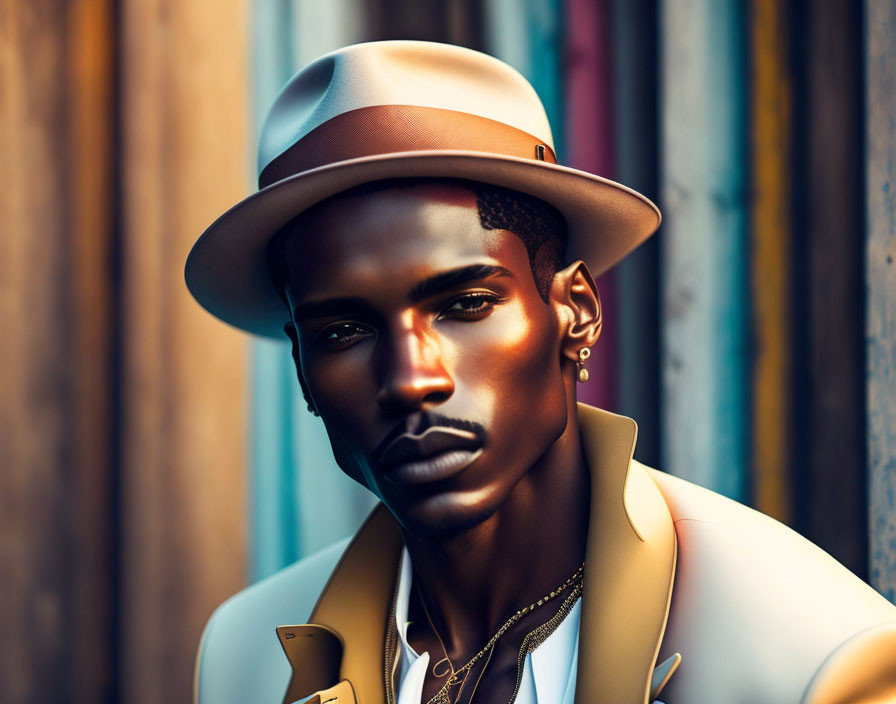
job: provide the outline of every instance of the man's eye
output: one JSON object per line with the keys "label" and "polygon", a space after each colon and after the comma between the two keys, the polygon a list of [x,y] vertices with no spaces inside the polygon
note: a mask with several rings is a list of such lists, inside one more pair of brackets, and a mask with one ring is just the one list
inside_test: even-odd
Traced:
{"label": "man's eye", "polygon": [[502,300],[498,295],[487,293],[471,293],[456,299],[443,310],[439,317],[460,318],[475,318],[491,311],[494,306]]}
{"label": "man's eye", "polygon": [[322,329],[314,338],[314,342],[323,346],[331,350],[336,350],[343,349],[350,346],[360,340],[373,334],[369,328],[360,324],[351,322],[344,322],[329,325]]}

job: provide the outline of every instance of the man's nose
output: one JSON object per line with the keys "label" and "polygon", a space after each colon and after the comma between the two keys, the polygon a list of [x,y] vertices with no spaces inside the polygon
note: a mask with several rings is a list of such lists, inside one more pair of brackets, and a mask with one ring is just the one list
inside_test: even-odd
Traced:
{"label": "man's nose", "polygon": [[377,397],[378,403],[387,410],[400,411],[417,409],[426,403],[438,404],[448,399],[454,391],[454,383],[445,366],[441,348],[437,341],[414,325],[406,324],[390,336],[389,343],[384,351],[387,358],[384,365],[385,371]]}

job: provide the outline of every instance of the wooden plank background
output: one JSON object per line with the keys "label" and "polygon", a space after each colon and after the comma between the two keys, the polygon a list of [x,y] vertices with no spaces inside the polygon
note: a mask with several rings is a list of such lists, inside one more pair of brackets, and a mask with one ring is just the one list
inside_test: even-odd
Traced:
{"label": "wooden plank background", "polygon": [[805,29],[795,50],[800,85],[795,94],[794,130],[796,207],[794,212],[796,313],[794,330],[796,425],[798,446],[795,451],[796,483],[799,496],[794,524],[804,534],[863,578],[867,578],[866,448],[865,433],[862,252],[864,231],[861,45],[861,4],[846,0],[806,0],[792,5],[792,20]]}
{"label": "wooden plank background", "polygon": [[182,271],[189,248],[207,225],[248,192],[247,72],[248,6],[244,0],[134,0],[122,6],[122,75],[121,79],[123,208],[122,267],[122,512],[123,572],[121,590],[124,700],[133,704],[187,701],[192,687],[192,664],[202,627],[213,608],[245,583],[246,502],[244,481],[246,408],[245,372],[247,339],[201,310],[185,289]]}
{"label": "wooden plank background", "polygon": [[0,699],[9,704],[54,701],[104,702],[111,698],[114,685],[113,580],[112,475],[112,381],[107,372],[111,364],[112,218],[108,207],[112,192],[113,72],[112,9],[110,0],[37,0],[28,3],[5,0],[0,5],[0,282],[0,534]]}
{"label": "wooden plank background", "polygon": [[793,403],[793,355],[790,332],[793,328],[792,213],[791,165],[792,100],[793,82],[790,57],[792,35],[785,6],[778,0],[755,0],[750,4],[751,118],[752,206],[750,232],[753,351],[751,409],[752,441],[751,472],[754,507],[786,523],[792,521]]}
{"label": "wooden plank background", "polygon": [[[657,67],[658,51],[657,0],[614,0],[611,5],[612,26],[610,34],[612,47],[615,174],[617,180],[658,202],[658,114]],[[635,458],[653,467],[660,467],[661,408],[660,389],[660,294],[659,257],[660,243],[664,235],[662,228],[616,267],[618,331],[617,411],[635,419],[639,425]]]}
{"label": "wooden plank background", "polygon": [[[567,154],[564,163],[572,167],[612,179],[615,175],[614,138],[610,27],[610,3],[606,0],[566,0],[564,8],[565,20],[565,63],[563,73],[566,100],[563,131]],[[618,298],[616,294],[616,270],[600,275],[596,281],[602,309],[600,338],[594,347],[587,366],[590,372],[589,382],[577,388],[578,401],[615,411],[617,407],[616,370],[618,366],[617,343],[620,324]]]}
{"label": "wooden plank background", "polygon": [[661,191],[665,216],[661,261],[663,285],[663,469],[739,500],[747,500],[748,482],[748,293],[746,257],[747,208],[746,58],[743,3],[733,0],[667,0],[661,7],[662,122]]}
{"label": "wooden plank background", "polygon": [[867,394],[869,474],[868,502],[870,539],[870,576],[872,584],[892,601],[896,602],[896,124],[896,0],[867,0],[865,4],[866,150],[867,237],[865,246]]}

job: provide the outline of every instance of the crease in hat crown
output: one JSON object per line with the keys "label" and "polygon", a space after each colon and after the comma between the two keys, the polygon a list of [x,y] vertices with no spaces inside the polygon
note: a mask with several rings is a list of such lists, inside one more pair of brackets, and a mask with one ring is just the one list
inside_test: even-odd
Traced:
{"label": "crease in hat crown", "polygon": [[280,92],[271,107],[260,134],[258,156],[258,174],[311,131],[338,116],[351,111],[374,106],[399,105],[442,109],[471,114],[505,124],[532,135],[553,149],[553,138],[545,110],[535,90],[523,76],[507,64],[493,57],[464,47],[420,41],[395,40],[363,43],[345,47],[318,58],[294,75]]}

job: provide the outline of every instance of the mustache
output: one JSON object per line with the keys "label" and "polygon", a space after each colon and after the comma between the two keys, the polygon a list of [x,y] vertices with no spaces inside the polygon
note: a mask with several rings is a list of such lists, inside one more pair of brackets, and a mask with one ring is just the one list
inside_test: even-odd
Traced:
{"label": "mustache", "polygon": [[481,444],[485,444],[487,437],[487,433],[484,426],[477,422],[448,416],[427,411],[420,411],[412,414],[396,425],[381,441],[373,451],[372,458],[376,463],[380,463],[384,453],[388,446],[398,437],[405,434],[416,436],[433,427],[444,427],[462,430],[472,433]]}

